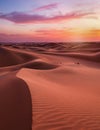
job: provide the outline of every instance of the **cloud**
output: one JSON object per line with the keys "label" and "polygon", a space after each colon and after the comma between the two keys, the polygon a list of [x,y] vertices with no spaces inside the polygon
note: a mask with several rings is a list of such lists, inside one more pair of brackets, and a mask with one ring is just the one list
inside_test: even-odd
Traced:
{"label": "cloud", "polygon": [[34,32],[32,33],[34,34],[10,34],[0,33],[0,42],[43,42],[41,41],[45,42],[49,42],[53,41],[57,42],[60,41],[58,42],[62,41],[66,41],[67,38],[69,40],[71,32],[69,30],[65,30],[61,29],[63,30],[59,29],[61,30],[57,29],[46,29],[44,30],[38,30]]}
{"label": "cloud", "polygon": [[35,35],[32,36],[26,35],[12,34],[11,35],[5,34],[0,34],[0,42],[7,42],[5,43],[14,42],[12,43],[20,42],[18,43],[23,42],[47,42],[54,41],[58,41],[58,37],[57,39],[55,39],[51,37],[46,37],[42,35],[37,35],[39,36]]}
{"label": "cloud", "polygon": [[49,42],[49,40],[52,41],[50,40],[55,41],[60,41],[58,42],[68,41],[72,39],[73,33],[73,31],[72,33],[70,29],[47,29],[43,30],[37,30],[35,33],[36,37],[37,35],[43,37],[44,39],[47,38]]}
{"label": "cloud", "polygon": [[34,32],[37,34],[43,36],[53,36],[51,37],[55,36],[60,37],[57,35],[61,35],[66,36],[66,34],[70,34],[71,33],[70,29],[47,29],[43,30],[38,30]]}
{"label": "cloud", "polygon": [[92,28],[90,29],[85,31],[83,35],[86,41],[100,41],[100,29],[93,28],[92,30]]}
{"label": "cloud", "polygon": [[61,42],[72,41],[76,41],[81,39],[81,40],[83,39],[85,41],[95,41],[100,40],[100,29],[96,29],[95,28],[87,30],[81,34],[78,32],[74,32],[76,33],[72,32],[75,30],[67,29],[52,29],[38,30],[34,32],[32,33],[34,34],[8,34],[0,33],[0,42],[15,42],[13,43],[18,42]]}
{"label": "cloud", "polygon": [[11,12],[13,13],[5,14],[0,15],[0,18],[3,19],[8,20],[15,23],[29,23],[34,22],[41,21],[45,19],[45,17],[41,15],[32,15],[20,12]]}
{"label": "cloud", "polygon": [[12,22],[21,24],[22,22],[22,24],[27,23],[36,23],[51,22],[57,22],[65,20],[78,19],[83,17],[88,16],[92,14],[91,12],[79,12],[78,11],[74,12],[68,13],[64,15],[60,14],[55,16],[48,16],[36,14],[30,14],[19,12],[14,12],[7,14],[0,14],[0,19],[4,19]]}
{"label": "cloud", "polygon": [[15,42],[13,43],[18,42],[39,42],[43,40],[44,42],[45,36],[44,38],[40,36],[34,35],[26,35],[22,34],[24,35],[20,34],[8,34],[0,33],[0,42]]}
{"label": "cloud", "polygon": [[87,35],[94,36],[99,36],[100,38],[100,29],[94,29],[96,28],[87,30],[86,34],[87,32]]}
{"label": "cloud", "polygon": [[39,7],[34,10],[35,11],[47,10],[51,10],[52,9],[57,8],[58,4],[59,3],[52,3],[54,4],[50,4]]}

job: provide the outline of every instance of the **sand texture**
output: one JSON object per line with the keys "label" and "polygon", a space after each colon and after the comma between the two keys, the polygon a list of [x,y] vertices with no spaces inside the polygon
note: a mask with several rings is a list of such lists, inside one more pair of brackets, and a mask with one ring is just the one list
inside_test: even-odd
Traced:
{"label": "sand texture", "polygon": [[43,43],[45,44],[23,45],[19,45],[1,46],[0,49],[0,130],[100,130],[100,43],[47,43],[49,44]]}

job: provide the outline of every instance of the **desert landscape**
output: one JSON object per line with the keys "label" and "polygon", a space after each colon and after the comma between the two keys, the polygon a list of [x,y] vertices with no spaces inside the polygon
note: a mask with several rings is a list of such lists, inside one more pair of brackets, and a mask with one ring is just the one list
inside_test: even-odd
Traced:
{"label": "desert landscape", "polygon": [[100,130],[100,42],[93,42],[89,43],[85,42],[83,43],[35,43],[5,44],[1,43],[0,46],[0,130]]}

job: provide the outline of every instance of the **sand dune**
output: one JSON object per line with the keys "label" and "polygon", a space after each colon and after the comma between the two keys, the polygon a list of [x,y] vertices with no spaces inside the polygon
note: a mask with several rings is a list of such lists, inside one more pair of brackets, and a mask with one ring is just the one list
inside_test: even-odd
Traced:
{"label": "sand dune", "polygon": [[11,46],[6,46],[0,47],[0,101],[1,105],[0,110],[0,129],[5,130],[9,129],[10,130],[100,130],[100,83],[99,79],[100,75],[100,43],[85,43],[81,44],[77,43],[62,43],[56,44],[58,43],[52,43],[48,44],[44,43],[44,44],[25,45],[15,46],[17,45]]}
{"label": "sand dune", "polygon": [[[72,130],[70,129],[79,130],[83,129],[89,130],[87,129],[95,130],[99,130],[100,128],[100,99],[100,95],[99,97],[100,90],[99,86],[100,86],[98,77],[100,76],[100,71],[96,70],[89,69],[86,67],[79,68],[75,67],[73,70],[73,67],[62,67],[54,70],[48,70],[48,72],[36,71],[28,69],[23,69],[17,73],[17,76],[22,79],[28,84],[31,94],[33,103],[32,101],[33,109],[32,107],[33,113],[33,130],[44,130],[49,129],[47,130],[55,129],[59,129],[63,130],[64,129],[68,130],[66,129]],[[31,79],[29,78],[27,77],[31,77]]]}
{"label": "sand dune", "polygon": [[53,69],[57,67],[57,65],[50,64],[45,62],[39,61],[35,61],[32,63],[27,64],[23,67],[29,68],[41,70],[44,70]]}
{"label": "sand dune", "polygon": [[31,60],[31,59],[36,58],[31,56],[32,55],[27,55],[26,53],[18,52],[20,53],[16,52],[15,52],[11,50],[1,47],[0,50],[0,67],[2,67],[14,65],[20,64]]}
{"label": "sand dune", "polygon": [[31,125],[32,119],[31,114],[32,116],[31,109],[31,98],[30,93],[28,89],[27,84],[23,81],[15,76],[17,74],[15,73],[11,73],[4,76],[0,76],[0,130],[31,130]]}
{"label": "sand dune", "polygon": [[[96,62],[99,62],[100,64],[100,52],[93,54],[77,53],[65,53],[61,54],[57,53],[54,53],[54,55],[66,56],[69,57],[67,56],[80,59]],[[52,52],[52,54],[53,54],[53,53]]]}

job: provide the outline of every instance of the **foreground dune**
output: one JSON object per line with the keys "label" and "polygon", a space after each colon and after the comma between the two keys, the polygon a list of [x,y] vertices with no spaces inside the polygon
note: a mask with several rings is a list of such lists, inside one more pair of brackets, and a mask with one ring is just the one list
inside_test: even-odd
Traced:
{"label": "foreground dune", "polygon": [[[1,113],[3,113],[0,119],[2,125],[0,125],[0,129],[5,130],[9,129],[13,130],[100,130],[100,83],[99,79],[100,75],[100,58],[99,45],[94,43],[95,44],[67,44],[49,44],[29,46],[19,46],[1,47],[0,52],[0,57],[3,57],[0,63],[1,68],[0,69],[0,91]],[[7,53],[7,56],[4,54]],[[10,60],[6,60],[10,58]]]}
{"label": "foreground dune", "polygon": [[11,73],[4,76],[0,76],[0,130],[31,130],[31,125],[32,119],[31,114],[32,116],[31,107],[31,98],[30,93],[28,89],[27,84],[23,81],[15,76],[17,74],[15,73]]}
{"label": "foreground dune", "polygon": [[33,130],[47,130],[52,129],[71,130],[69,129],[80,130],[82,129],[87,130],[89,129],[94,130],[99,130],[100,128],[100,94],[99,96],[100,90],[100,86],[99,82],[100,72],[97,70],[90,69],[86,67],[83,66],[78,68],[73,66],[71,67],[64,67],[58,68],[54,70],[49,70],[44,72],[40,71],[36,71],[28,69],[23,69],[17,73],[17,76],[22,79],[28,84],[31,94],[32,98],[32,102],[33,108],[32,107],[33,113]]}

